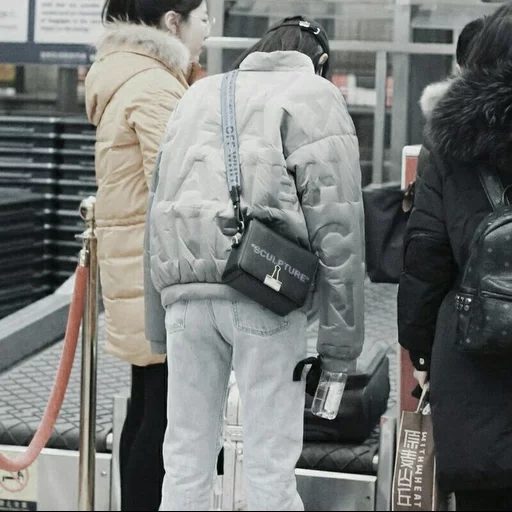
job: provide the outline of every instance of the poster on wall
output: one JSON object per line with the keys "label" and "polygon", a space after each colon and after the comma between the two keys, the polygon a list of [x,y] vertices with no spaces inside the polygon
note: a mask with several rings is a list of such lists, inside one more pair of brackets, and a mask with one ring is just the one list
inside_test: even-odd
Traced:
{"label": "poster on wall", "polygon": [[67,44],[90,45],[95,42],[102,29],[101,14],[104,0],[36,0],[35,15],[34,43],[39,44]]}
{"label": "poster on wall", "polygon": [[90,66],[95,58],[94,44],[102,30],[101,14],[104,0],[0,0],[0,64],[27,64],[31,63],[50,64],[65,66]]}
{"label": "poster on wall", "polygon": [[28,41],[29,21],[29,0],[0,0],[0,43],[25,43]]}

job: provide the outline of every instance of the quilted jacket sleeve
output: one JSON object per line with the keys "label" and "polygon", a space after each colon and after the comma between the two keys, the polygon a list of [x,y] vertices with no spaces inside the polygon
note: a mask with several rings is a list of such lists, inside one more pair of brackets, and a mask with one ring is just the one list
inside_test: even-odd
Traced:
{"label": "quilted jacket sleeve", "polygon": [[151,212],[159,177],[159,168],[161,156],[159,152],[149,192],[147,215],[145,227],[144,248],[144,283],[145,305],[145,332],[147,340],[151,343],[152,352],[158,354],[162,354],[166,353],[166,339],[165,316],[165,310],[161,302],[161,296],[154,286],[151,276],[150,249],[150,226]]}
{"label": "quilted jacket sleeve", "polygon": [[435,157],[432,153],[427,153],[422,163],[421,178],[417,184],[415,199],[415,205],[407,226],[405,241],[404,269],[400,278],[398,297],[398,323],[400,344],[409,351],[412,363],[419,370],[428,370],[435,334],[438,312],[443,300],[453,284],[457,270],[445,224],[442,183]]}
{"label": "quilted jacket sleeve", "polygon": [[[319,306],[319,327],[317,349],[322,361],[322,367],[328,371],[341,372],[353,369],[363,347],[364,331],[364,223],[358,143],[353,124],[349,116],[342,95],[333,87],[326,91],[324,110],[308,119],[308,126],[312,128],[308,133],[309,141],[296,148],[287,158],[287,166],[296,175],[296,184],[307,225],[312,249],[319,256],[320,262],[315,291]],[[315,134],[320,125],[323,136],[317,139]],[[298,140],[293,128],[288,130]]]}
{"label": "quilted jacket sleeve", "polygon": [[126,115],[128,124],[136,133],[140,146],[142,155],[144,172],[149,190],[151,183],[151,178],[159,148],[168,122],[178,102],[186,91],[185,87],[176,79],[163,70],[158,69],[145,72],[152,73],[152,77],[145,77],[145,82],[152,85],[140,89],[139,93],[134,97],[127,108]]}

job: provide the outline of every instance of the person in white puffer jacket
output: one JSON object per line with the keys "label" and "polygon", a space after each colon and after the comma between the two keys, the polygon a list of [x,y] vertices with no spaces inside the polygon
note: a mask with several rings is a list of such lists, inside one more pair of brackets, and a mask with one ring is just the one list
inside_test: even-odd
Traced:
{"label": "person in white puffer jacket", "polygon": [[[281,318],[222,282],[222,274],[231,249],[234,213],[227,186],[221,125],[221,74],[197,82],[183,97],[168,126],[150,194],[148,231],[146,235],[146,333],[156,353],[168,353],[169,374],[168,425],[164,446],[165,470],[161,510],[208,510],[228,381],[233,364],[244,409],[244,466],[249,510],[303,510],[296,487],[294,469],[302,450],[305,383],[292,381],[294,367],[307,356],[306,331],[308,311],[304,308]],[[312,21],[297,17],[281,21],[241,58],[236,88],[236,113],[240,147],[243,216],[259,220],[286,237],[318,254],[320,265],[310,303],[318,305],[318,350],[323,370],[338,372],[353,369],[363,347],[364,315],[364,225],[358,143],[353,124],[340,91],[322,76],[328,72],[329,44],[324,28]]]}

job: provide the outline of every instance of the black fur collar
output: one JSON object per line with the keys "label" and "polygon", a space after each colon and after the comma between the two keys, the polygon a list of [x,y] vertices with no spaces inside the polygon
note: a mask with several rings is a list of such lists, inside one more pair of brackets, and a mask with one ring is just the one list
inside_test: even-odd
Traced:
{"label": "black fur collar", "polygon": [[437,105],[427,126],[427,136],[440,156],[465,162],[485,159],[512,162],[512,62],[499,69],[475,72],[477,71],[467,70],[453,82],[449,89]]}

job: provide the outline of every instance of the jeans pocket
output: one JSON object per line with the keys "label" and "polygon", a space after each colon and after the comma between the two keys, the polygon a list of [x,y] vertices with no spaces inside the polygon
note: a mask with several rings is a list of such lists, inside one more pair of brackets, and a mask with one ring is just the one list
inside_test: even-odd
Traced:
{"label": "jeans pocket", "polygon": [[167,308],[165,319],[165,323],[167,332],[170,333],[183,331],[185,329],[186,321],[186,315],[187,311],[188,301],[178,301]]}
{"label": "jeans pocket", "polygon": [[255,303],[243,302],[232,302],[232,307],[235,326],[237,330],[254,335],[266,337],[274,335],[280,332],[286,331],[290,327],[290,322],[288,316],[282,317]]}

